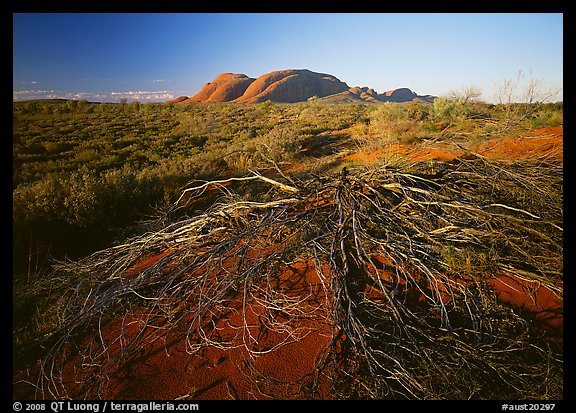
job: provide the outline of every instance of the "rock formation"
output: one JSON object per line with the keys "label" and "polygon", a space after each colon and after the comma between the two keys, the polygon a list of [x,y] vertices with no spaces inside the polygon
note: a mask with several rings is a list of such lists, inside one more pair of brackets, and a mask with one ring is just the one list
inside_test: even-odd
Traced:
{"label": "rock formation", "polygon": [[185,101],[189,99],[189,97],[187,96],[180,96],[176,98],[168,101],[165,103],[180,103]]}
{"label": "rock formation", "polygon": [[381,95],[380,99],[381,101],[402,102],[410,101],[416,98],[418,95],[407,88],[401,88],[397,89],[390,90]]}
{"label": "rock formation", "polygon": [[248,86],[257,79],[250,78],[243,74],[223,73],[216,77],[213,81],[206,84],[199,93],[185,101],[188,102],[225,102],[235,100],[243,94]]}
{"label": "rock formation", "polygon": [[402,88],[390,90],[380,95],[372,88],[356,86],[352,88],[332,75],[314,72],[306,69],[289,69],[267,73],[255,79],[242,74],[224,73],[216,77],[212,82],[208,83],[195,95],[189,98],[180,97],[170,102],[227,102],[232,101],[246,103],[255,103],[267,101],[291,103],[305,101],[313,96],[327,102],[369,102],[373,103],[384,102],[406,102],[415,101],[432,102],[434,97],[428,95],[422,96],[418,95],[407,88]]}
{"label": "rock formation", "polygon": [[253,103],[262,102],[268,100],[276,102],[295,102],[304,101],[314,96],[322,97],[345,91],[349,88],[347,84],[328,74],[317,73],[305,69],[301,70],[285,70],[272,72],[261,76],[257,79],[249,86],[241,97],[237,99],[238,102]]}

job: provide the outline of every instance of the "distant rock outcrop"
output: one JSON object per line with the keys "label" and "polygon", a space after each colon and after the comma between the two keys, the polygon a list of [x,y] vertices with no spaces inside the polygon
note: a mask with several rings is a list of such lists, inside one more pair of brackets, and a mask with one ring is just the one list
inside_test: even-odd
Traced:
{"label": "distant rock outcrop", "polygon": [[350,89],[349,88],[349,92],[358,96],[361,100],[370,102],[374,102],[378,100],[378,94],[374,89],[366,87],[355,87]]}
{"label": "distant rock outcrop", "polygon": [[185,101],[189,99],[189,97],[187,96],[180,96],[176,98],[168,101],[164,103],[180,103]]}
{"label": "distant rock outcrop", "polygon": [[257,79],[250,78],[243,74],[223,73],[218,76],[211,82],[206,84],[199,93],[188,99],[187,102],[225,102],[234,100],[241,96],[249,85]]}
{"label": "distant rock outcrop", "polygon": [[291,103],[305,101],[313,97],[329,102],[369,102],[373,103],[384,102],[409,102],[413,101],[432,102],[435,97],[428,95],[421,96],[406,88],[393,89],[379,95],[373,88],[356,86],[352,88],[332,75],[314,72],[306,69],[289,69],[270,72],[255,79],[242,74],[222,73],[211,82],[206,84],[197,94],[189,98],[180,97],[170,102],[227,102],[231,101],[247,103],[255,103],[267,101]]}
{"label": "distant rock outcrop", "polygon": [[388,102],[405,103],[409,102],[430,103],[434,101],[435,97],[431,95],[419,95],[407,88],[403,88],[391,90],[379,95],[374,89],[366,87],[360,87],[356,86],[344,92],[324,97],[320,100],[330,103],[373,103]]}
{"label": "distant rock outcrop", "polygon": [[292,69],[272,72],[261,76],[254,81],[246,90],[242,96],[237,99],[238,102],[253,103],[262,102],[268,100],[276,102],[286,102],[290,103],[295,102],[304,101],[314,96],[322,97],[345,91],[349,88],[347,84],[341,81],[332,75],[314,72],[305,69],[297,70]]}
{"label": "distant rock outcrop", "polygon": [[381,101],[402,102],[410,101],[419,96],[408,88],[400,88],[396,89],[390,90],[381,95],[380,99]]}

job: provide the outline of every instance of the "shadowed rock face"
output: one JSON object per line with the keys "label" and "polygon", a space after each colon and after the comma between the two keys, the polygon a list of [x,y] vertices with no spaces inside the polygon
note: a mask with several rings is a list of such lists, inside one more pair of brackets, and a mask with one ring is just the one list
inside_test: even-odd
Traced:
{"label": "shadowed rock face", "polygon": [[380,100],[384,101],[397,102],[403,102],[410,101],[418,97],[418,95],[407,88],[400,88],[398,89],[390,90],[386,92],[382,95],[380,95]]}
{"label": "shadowed rock face", "polygon": [[192,97],[184,99],[180,98],[172,102],[227,102],[231,101],[247,103],[257,103],[267,101],[291,103],[305,101],[314,96],[325,100],[337,102],[407,102],[417,99],[430,102],[434,98],[430,96],[420,96],[406,88],[395,89],[379,94],[371,88],[358,86],[352,88],[332,75],[314,72],[306,69],[289,69],[271,72],[254,79],[242,74],[226,73],[220,74],[211,82],[206,84],[199,93]]}
{"label": "shadowed rock face", "polygon": [[411,102],[415,102],[432,103],[436,97],[429,95],[419,95],[406,88],[394,89],[379,95],[373,88],[355,86],[346,91],[324,97],[320,100],[327,102],[334,103],[367,103],[394,102],[398,103]]}
{"label": "shadowed rock face", "polygon": [[187,96],[180,96],[172,100],[167,101],[166,103],[180,103],[185,101],[189,99],[189,97]]}
{"label": "shadowed rock face", "polygon": [[374,102],[378,100],[378,93],[375,92],[374,89],[366,87],[361,87],[355,86],[357,87],[350,88],[349,91],[352,94],[358,97],[359,100],[364,101],[370,102]]}

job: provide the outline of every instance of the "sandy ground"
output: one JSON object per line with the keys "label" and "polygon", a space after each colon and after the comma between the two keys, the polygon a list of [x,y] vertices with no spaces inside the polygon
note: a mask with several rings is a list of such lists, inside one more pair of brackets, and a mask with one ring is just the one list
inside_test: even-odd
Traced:
{"label": "sandy ground", "polygon": [[407,144],[390,144],[381,149],[370,151],[359,151],[341,158],[342,161],[353,161],[366,165],[374,164],[395,155],[405,156],[408,161],[420,161],[431,160],[450,161],[458,157],[464,157],[471,153],[477,153],[493,159],[519,159],[536,155],[547,154],[555,159],[561,160],[563,156],[563,126],[548,128],[543,128],[532,131],[521,137],[501,137],[478,143],[459,144],[440,142],[428,144],[424,143],[419,145]]}

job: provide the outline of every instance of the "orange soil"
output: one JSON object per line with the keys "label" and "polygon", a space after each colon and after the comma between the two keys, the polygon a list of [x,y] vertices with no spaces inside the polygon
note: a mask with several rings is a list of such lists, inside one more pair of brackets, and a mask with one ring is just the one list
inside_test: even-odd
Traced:
{"label": "orange soil", "polygon": [[500,300],[512,306],[518,315],[530,321],[530,333],[534,333],[543,335],[552,341],[563,343],[563,299],[546,287],[541,285],[538,281],[531,281],[505,275],[488,280]]}
{"label": "orange soil", "polygon": [[[242,300],[237,300],[228,313],[212,319],[213,327],[208,333],[215,342],[227,342],[227,348],[210,347],[202,349],[195,354],[187,354],[183,331],[175,331],[165,340],[161,340],[144,349],[142,357],[122,370],[109,383],[103,396],[108,399],[173,399],[188,395],[196,399],[289,399],[298,397],[299,386],[289,386],[292,381],[303,380],[303,386],[307,375],[314,375],[313,367],[328,345],[331,337],[330,326],[323,321],[321,313],[313,320],[302,320],[298,325],[302,339],[296,339],[286,332],[275,331],[267,328],[266,316],[262,305],[256,302],[248,302],[245,311],[242,307]],[[292,296],[308,296],[305,304],[319,306],[324,299],[320,282],[312,262],[296,264],[286,268],[285,277],[279,280],[277,290]],[[105,334],[111,342],[121,334],[121,323],[117,321],[106,328]],[[318,398],[328,398],[328,382],[321,383]],[[248,379],[254,370],[267,379],[258,382]],[[283,319],[280,313],[276,319]],[[263,354],[250,354],[257,351]]]}
{"label": "orange soil", "polygon": [[[317,379],[315,397],[322,399],[330,399],[330,383],[325,376],[315,376],[315,363],[324,355],[331,340],[332,328],[325,313],[325,297],[313,261],[290,264],[277,281],[276,290],[294,298],[302,298],[303,304],[318,309],[312,318],[299,319],[300,337],[292,337],[289,333],[268,329],[263,306],[256,301],[248,302],[244,308],[241,299],[232,302],[227,314],[215,314],[211,319],[212,327],[208,333],[216,341],[225,339],[232,344],[231,348],[204,348],[193,354],[187,352],[184,338],[190,322],[174,329],[168,336],[145,345],[138,356],[114,371],[102,393],[98,396],[107,399],[173,399],[187,397],[197,399],[290,399],[302,397],[301,389],[309,389],[313,379]],[[534,331],[561,342],[563,333],[563,299],[539,283],[506,276],[490,279],[490,283],[501,300],[513,306],[517,314],[529,319]],[[490,157],[515,159],[546,152],[558,159],[562,158],[562,127],[539,129],[526,137],[497,139],[476,145],[468,149]],[[110,352],[128,344],[138,333],[153,336],[151,327],[141,328],[150,315],[144,308],[141,313],[120,319],[110,320],[102,329],[99,340],[104,340]],[[408,154],[412,160],[436,159],[447,160],[464,155],[464,151],[448,145],[437,145],[433,148],[415,148],[408,145],[392,145],[387,150],[400,154]],[[77,356],[71,356],[64,372],[64,383],[71,396],[90,383],[93,372],[88,368],[81,369],[82,360]],[[31,385],[17,381],[21,379],[34,381],[29,372],[22,372],[14,376],[13,398],[18,399],[32,399],[38,397]],[[169,254],[169,249],[132,267],[126,275],[135,275]],[[378,158],[378,154],[357,153],[340,159],[372,163]],[[279,313],[276,318],[293,324],[294,320]],[[256,371],[261,380],[248,379]]]}
{"label": "orange soil", "polygon": [[[500,301],[510,305],[518,315],[530,321],[530,333],[535,333],[541,335],[554,342],[563,342],[563,299],[548,288],[537,281],[533,281],[509,275],[500,275],[487,281]],[[393,268],[393,262],[388,261],[384,257],[372,256],[372,260],[379,268],[370,267],[372,274],[377,274],[384,283],[402,284],[402,288],[406,288],[407,300],[414,307],[425,302],[424,298],[419,290],[407,288],[404,281],[398,278],[389,268]],[[386,299],[380,291],[366,284],[365,292],[372,299]],[[439,289],[440,299],[444,302],[448,301],[450,297],[447,290],[440,284]],[[459,283],[464,281],[453,280]]]}
{"label": "orange soil", "polygon": [[142,261],[128,269],[124,275],[127,277],[134,276],[143,271],[149,268],[162,258],[163,258],[173,251],[171,248],[170,248],[160,253],[150,257]]}
{"label": "orange soil", "polygon": [[[302,318],[281,312],[271,315],[278,321],[292,327],[284,330],[270,327],[270,313],[256,300],[242,301],[242,297],[231,301],[227,313],[213,314],[206,326],[201,326],[214,343],[226,343],[221,347],[205,347],[196,352],[187,351],[185,336],[196,342],[198,338],[198,322],[185,317],[169,335],[158,339],[153,328],[148,325],[153,319],[153,312],[145,308],[123,318],[116,318],[103,322],[100,331],[82,341],[82,348],[91,347],[93,353],[105,347],[107,352],[95,360],[104,371],[108,371],[108,381],[98,394],[94,388],[90,393],[92,398],[169,400],[178,398],[209,399],[293,399],[301,397],[301,391],[315,385],[315,398],[329,399],[329,385],[328,378],[316,375],[315,367],[329,347],[332,330],[324,310],[326,298],[313,261],[288,264],[273,285],[276,292],[301,301],[299,305],[312,309]],[[83,359],[73,352],[63,355],[66,360],[61,383],[70,397],[77,398],[93,386],[96,373]],[[36,394],[33,386],[20,380],[35,382],[38,369],[33,367],[30,371],[15,374],[14,399],[50,398],[49,394]],[[120,367],[106,358],[106,354],[117,354],[139,336],[147,343]],[[168,255],[169,249],[132,267],[126,272],[126,276],[134,276]],[[223,267],[234,267],[234,256],[224,260]]]}
{"label": "orange soil", "polygon": [[[537,129],[521,137],[513,137],[497,138],[480,143],[469,145],[466,149],[471,152],[478,153],[484,156],[495,159],[519,159],[539,154],[548,154],[555,159],[561,160],[563,155],[563,126]],[[450,161],[458,157],[467,156],[467,151],[450,143],[439,142],[431,145],[391,144],[385,148],[368,152],[361,151],[342,157],[340,161],[354,161],[366,165],[374,164],[387,157],[398,155],[403,155],[409,161],[420,161],[431,160]]]}

